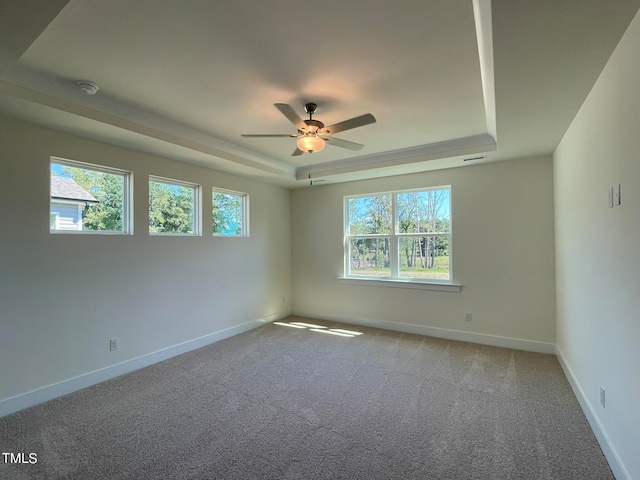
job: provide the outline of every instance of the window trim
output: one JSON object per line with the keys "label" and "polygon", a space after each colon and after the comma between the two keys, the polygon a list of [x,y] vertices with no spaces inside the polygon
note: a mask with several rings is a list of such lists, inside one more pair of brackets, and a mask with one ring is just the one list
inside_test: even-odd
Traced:
{"label": "window trim", "polygon": [[[133,214],[133,172],[117,168],[82,161],[72,160],[51,156],[49,164],[49,178],[52,173],[51,165],[55,164],[68,167],[87,170],[91,170],[102,173],[123,176],[123,214],[122,223],[123,227],[122,231],[108,230],[89,230],[82,228],[75,230],[53,230],[49,227],[49,234],[78,235],[133,235],[134,231]],[[51,180],[49,186],[49,213],[51,214]],[[56,203],[74,203],[62,200]]]}
{"label": "window trim", "polygon": [[[161,236],[184,237],[197,237],[202,236],[202,186],[195,183],[164,177],[149,174],[148,187],[151,182],[173,185],[180,187],[192,188],[194,192],[193,198],[194,202],[193,207],[193,233],[169,232],[154,232],[148,231],[149,236]],[[150,194],[148,189],[147,194],[147,202]]]}
{"label": "window trim", "polygon": [[[347,195],[343,196],[343,275],[338,277],[339,281],[346,284],[395,287],[457,292],[461,291],[461,284],[453,283],[453,251],[452,226],[453,220],[451,200],[452,196],[452,185],[440,185],[442,186],[427,187]],[[449,190],[449,231],[445,233],[432,232],[414,233],[398,233],[397,216],[397,195],[406,193],[432,191],[435,190]],[[399,239],[412,237],[417,236],[448,236],[449,246],[449,279],[445,279],[401,277],[399,261]],[[378,196],[391,195],[391,233],[377,234],[350,235],[349,212],[349,199]],[[350,274],[350,240],[354,238],[365,238],[389,238],[391,249],[391,259],[390,276],[372,276]]]}
{"label": "window trim", "polygon": [[[55,210],[52,210],[50,205],[49,213],[50,215],[50,232],[58,230],[60,212]],[[55,227],[55,228],[52,229],[51,224],[53,223]]]}
{"label": "window trim", "polygon": [[460,292],[462,288],[462,284],[456,283],[447,283],[429,279],[425,280],[403,279],[394,279],[383,277],[378,278],[372,277],[349,277],[341,276],[337,279],[343,284],[382,287],[402,288],[437,291],[452,292]]}
{"label": "window trim", "polygon": [[242,212],[241,233],[236,235],[230,235],[217,233],[213,233],[213,224],[212,227],[212,237],[233,238],[241,238],[250,236],[249,221],[249,194],[242,192],[222,188],[212,187],[211,191],[212,201],[212,216],[213,214],[213,197],[215,193],[218,193],[238,196],[242,198]]}

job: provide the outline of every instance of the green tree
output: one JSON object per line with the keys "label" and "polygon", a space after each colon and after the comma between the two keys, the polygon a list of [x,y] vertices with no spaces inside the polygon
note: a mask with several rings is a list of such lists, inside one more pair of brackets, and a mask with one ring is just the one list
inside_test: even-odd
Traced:
{"label": "green tree", "polygon": [[83,229],[88,230],[113,231],[123,231],[124,203],[124,177],[119,175],[67,166],[63,166],[62,175],[73,179],[76,183],[95,197],[98,203],[94,205],[86,206],[83,211]]}
{"label": "green tree", "polygon": [[[377,234],[392,234],[392,198],[390,194],[367,197],[369,207],[367,221],[370,233]],[[390,268],[390,261],[389,250],[390,248],[388,236],[380,239],[371,239],[368,243],[370,247],[369,253],[375,267],[379,267]],[[373,252],[370,251],[373,247]]]}
{"label": "green tree", "polygon": [[[403,193],[397,196],[398,226],[400,233],[425,233],[448,232],[449,226],[448,210],[445,206],[445,190],[428,190]],[[401,254],[403,263],[409,268],[417,267],[419,262],[420,267],[431,269],[436,268],[436,257],[442,254],[446,247],[448,251],[448,245],[444,237],[434,236],[421,236],[417,235],[410,237],[410,241],[402,242],[404,250]]]}
{"label": "green tree", "polygon": [[350,198],[348,203],[349,227],[349,235],[358,235],[364,238],[352,239],[351,249],[351,264],[353,269],[377,268],[390,268],[390,240],[388,236],[382,237],[366,237],[372,235],[390,235],[392,231],[392,196],[388,194],[371,196]]}
{"label": "green tree", "polygon": [[213,233],[221,235],[242,235],[243,196],[219,192],[214,192],[212,197],[213,203]]}
{"label": "green tree", "polygon": [[149,231],[155,233],[193,233],[194,205],[194,193],[193,188],[159,182],[150,181],[149,184]]}

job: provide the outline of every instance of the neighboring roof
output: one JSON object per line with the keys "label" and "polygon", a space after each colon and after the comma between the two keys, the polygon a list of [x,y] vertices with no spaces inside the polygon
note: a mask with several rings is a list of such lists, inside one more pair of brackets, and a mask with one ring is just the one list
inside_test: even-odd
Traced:
{"label": "neighboring roof", "polygon": [[51,197],[55,198],[75,200],[91,202],[97,202],[97,199],[77,184],[73,179],[55,176],[51,176]]}

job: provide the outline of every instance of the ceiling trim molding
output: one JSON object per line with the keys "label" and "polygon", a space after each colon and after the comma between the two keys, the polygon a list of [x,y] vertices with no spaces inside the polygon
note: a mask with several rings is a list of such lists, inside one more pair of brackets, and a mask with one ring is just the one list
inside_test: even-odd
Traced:
{"label": "ceiling trim molding", "polygon": [[392,166],[397,166],[437,159],[448,158],[471,154],[488,152],[496,150],[497,146],[495,139],[487,133],[478,135],[404,149],[396,150],[355,158],[296,168],[296,180],[306,180],[312,173],[314,178],[320,178],[335,175]]}
{"label": "ceiling trim molding", "polygon": [[107,113],[93,109],[3,81],[0,81],[0,93],[51,108],[118,128],[157,140],[165,142],[197,152],[245,166],[263,172],[290,179],[294,173],[293,168],[281,166],[276,167],[252,160],[238,154],[231,153],[227,151],[162,130],[148,126]]}
{"label": "ceiling trim molding", "polygon": [[493,36],[492,15],[491,0],[473,0],[473,6],[481,74],[481,79],[483,94],[487,131],[493,138],[497,140],[496,103],[494,71]]}

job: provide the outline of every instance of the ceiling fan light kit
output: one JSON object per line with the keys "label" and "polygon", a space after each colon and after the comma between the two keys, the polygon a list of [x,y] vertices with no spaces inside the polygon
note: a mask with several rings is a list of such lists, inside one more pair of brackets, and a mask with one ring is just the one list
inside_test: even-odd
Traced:
{"label": "ceiling fan light kit", "polygon": [[372,114],[366,114],[325,127],[323,122],[313,119],[313,115],[317,108],[317,104],[313,103],[308,103],[304,105],[305,112],[309,115],[309,119],[302,120],[290,105],[277,103],[273,105],[297,128],[297,134],[242,134],[243,137],[288,137],[297,138],[296,145],[298,146],[291,156],[301,155],[303,153],[312,153],[319,152],[324,149],[326,143],[339,147],[348,149],[353,151],[357,151],[364,147],[364,145],[344,140],[329,136],[330,134],[355,128],[377,122],[375,118]]}
{"label": "ceiling fan light kit", "polygon": [[304,152],[311,153],[318,152],[324,149],[325,145],[325,140],[321,138],[314,133],[309,133],[302,134],[297,140],[297,148]]}

